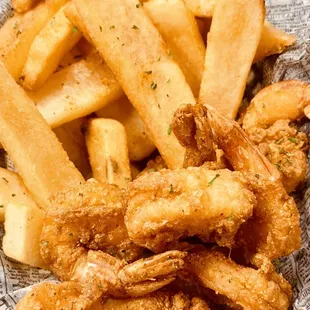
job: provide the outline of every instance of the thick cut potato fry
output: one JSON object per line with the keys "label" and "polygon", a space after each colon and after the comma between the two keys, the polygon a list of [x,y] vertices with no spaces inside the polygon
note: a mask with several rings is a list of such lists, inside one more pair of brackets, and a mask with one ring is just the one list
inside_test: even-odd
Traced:
{"label": "thick cut potato fry", "polygon": [[[275,27],[266,20],[265,21],[263,29],[259,44],[257,48],[256,54],[254,58],[254,62],[258,61],[270,55],[282,53],[286,48],[292,45],[296,42],[296,38],[294,35],[290,35]],[[185,3],[189,10],[197,17],[202,17],[210,19],[213,16],[216,2],[216,0],[185,0]]]}
{"label": "thick cut potato fry", "polygon": [[131,180],[131,172],[128,154],[127,142],[125,129],[122,124],[115,120],[99,118],[97,119],[92,119],[87,126],[86,137],[86,142],[94,178],[99,181],[106,182],[110,184],[115,184],[121,188],[126,187],[127,183]]}
{"label": "thick cut potato fry", "polygon": [[[29,50],[35,38],[50,19],[57,11],[61,7],[68,1],[66,0],[54,0],[51,4],[45,3],[38,4],[36,7],[24,14],[14,17],[14,23],[8,21],[8,26],[4,25],[0,32],[9,33],[8,35],[4,34],[5,38],[10,37],[10,40],[0,41],[1,49],[0,59],[5,65],[9,73],[17,80],[21,75],[22,71],[27,59]],[[0,39],[2,36],[0,33]]]}
{"label": "thick cut potato fry", "polygon": [[199,101],[203,104],[211,105],[220,110],[227,116],[233,119],[236,117],[244,92],[248,75],[252,64],[261,35],[265,16],[265,9],[263,0],[218,0],[215,10],[208,38],[208,44],[205,61],[205,69],[202,81],[199,97]]}
{"label": "thick cut potato fry", "polygon": [[64,149],[67,153],[70,159],[74,164],[77,169],[81,172],[85,179],[88,179],[91,175],[91,170],[89,162],[85,139],[82,132],[82,128],[85,124],[86,120],[82,118],[72,121],[54,129],[54,132],[61,143]]}
{"label": "thick cut potato fry", "polygon": [[187,8],[182,0],[152,0],[143,4],[143,6],[154,24],[167,43],[171,53],[172,57],[178,64],[182,70],[195,96],[198,97],[201,82],[203,73],[205,53],[205,46],[195,19],[191,12]]}
{"label": "thick cut potato fry", "polygon": [[172,60],[160,35],[149,19],[141,6],[137,8],[137,3],[133,0],[108,0],[104,1],[96,0],[87,1],[74,0],[77,10],[92,40],[116,76],[126,94],[138,112],[152,136],[152,139],[170,168],[182,167],[185,150],[178,142],[171,130],[171,122],[175,111],[183,102],[195,104],[195,99],[179,66]]}
{"label": "thick cut potato fry", "polygon": [[138,161],[143,159],[147,157],[155,150],[155,146],[153,142],[149,133],[145,127],[139,115],[130,102],[126,96],[125,96],[115,102],[111,103],[102,109],[96,112],[97,116],[104,118],[109,118],[114,119],[122,123],[125,128],[127,137],[129,156],[130,161]]}
{"label": "thick cut potato fry", "polygon": [[192,13],[194,15],[198,17],[212,17],[214,12],[215,7],[217,3],[217,0],[184,0],[185,3],[188,8]]}
{"label": "thick cut potato fry", "polygon": [[29,206],[36,206],[32,196],[25,186],[22,180],[18,174],[12,171],[2,168],[0,168],[0,222],[4,222],[4,215],[6,206],[10,203],[18,203],[25,204]]}
{"label": "thick cut potato fry", "polygon": [[12,0],[12,5],[15,11],[20,12],[18,13],[23,13],[30,10],[39,0]]}
{"label": "thick cut potato fry", "polygon": [[270,55],[276,54],[280,54],[282,52],[288,47],[292,45],[296,42],[296,37],[288,34],[278,29],[271,24],[265,20],[264,26],[258,47],[255,55],[254,62],[262,59]]}
{"label": "thick cut potato fry", "polygon": [[90,55],[86,60],[82,60],[52,75],[43,86],[37,92],[28,92],[29,97],[35,102],[39,111],[51,127],[54,128],[78,118],[85,116],[102,108],[107,104],[116,100],[124,94],[122,89],[111,70],[109,68],[98,55]]}
{"label": "thick cut potato fry", "polygon": [[13,161],[26,186],[40,207],[44,208],[50,205],[49,196],[56,192],[78,184],[84,181],[83,177],[69,160],[67,155],[49,126],[44,120],[33,103],[27,96],[23,89],[20,88],[9,74],[2,63],[0,61],[0,141],[3,146]]}
{"label": "thick cut potato fry", "polygon": [[25,264],[27,264],[36,267],[47,268],[47,267],[40,255],[40,237],[42,229],[45,211],[27,204],[9,203],[6,208],[5,213],[5,234],[3,240],[3,251],[7,256]]}
{"label": "thick cut potato fry", "polygon": [[57,72],[63,69],[68,67],[84,58],[84,55],[76,45],[74,48],[64,55],[64,57],[62,58],[56,71]]}
{"label": "thick cut potato fry", "polygon": [[64,13],[64,8],[61,8],[54,16],[46,26],[42,30],[35,39],[29,51],[29,53],[22,75],[22,84],[25,89],[30,90],[36,90],[45,83],[48,78],[57,68],[64,55],[72,49],[81,38],[81,33],[67,18]]}
{"label": "thick cut potato fry", "polygon": [[64,12],[65,12],[66,17],[70,20],[70,22],[74,25],[81,31],[88,42],[92,44],[92,41],[88,34],[87,30],[84,25],[79,15],[73,2],[70,2],[66,7]]}

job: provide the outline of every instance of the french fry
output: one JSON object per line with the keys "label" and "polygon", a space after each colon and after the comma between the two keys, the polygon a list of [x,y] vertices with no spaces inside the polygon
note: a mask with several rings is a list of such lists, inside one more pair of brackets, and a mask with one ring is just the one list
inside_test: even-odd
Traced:
{"label": "french fry", "polygon": [[86,142],[94,178],[99,181],[106,182],[110,184],[114,184],[120,187],[126,187],[127,183],[131,180],[131,175],[130,164],[128,154],[127,142],[125,129],[122,124],[115,120],[99,118],[97,119],[91,119],[87,127],[86,136]]}
{"label": "french fry", "polygon": [[39,0],[12,0],[12,5],[15,11],[20,12],[18,13],[23,13],[30,10]]}
{"label": "french fry", "polygon": [[25,186],[22,180],[18,174],[12,171],[2,168],[0,168],[0,222],[4,222],[5,207],[10,203],[18,203],[25,204],[31,206],[36,206],[30,193]]}
{"label": "french fry", "polygon": [[217,0],[184,0],[185,3],[188,8],[192,13],[194,15],[198,17],[212,17],[214,12],[215,7],[217,3]]}
{"label": "french fry", "polygon": [[236,117],[244,92],[248,75],[252,64],[261,35],[265,16],[265,9],[263,0],[218,0],[215,10],[208,38],[208,44],[205,61],[205,68],[199,96],[199,101],[203,104],[211,105],[220,110],[229,117],[233,119]]}
{"label": "french fry", "polygon": [[29,51],[29,54],[23,70],[22,77],[23,77],[22,82],[23,87],[28,90],[36,90],[45,83],[48,78],[57,68],[64,55],[72,49],[81,38],[82,34],[67,18],[64,13],[64,7],[55,14],[51,20],[42,30],[35,39]]}
{"label": "french fry", "polygon": [[187,8],[182,0],[152,0],[148,2],[145,2],[143,6],[153,23],[156,27],[167,43],[171,53],[172,57],[178,64],[182,70],[195,96],[198,97],[201,82],[203,73],[205,54],[205,46],[195,19],[191,12]]}
{"label": "french fry", "polygon": [[[275,27],[266,20],[265,21],[264,26],[258,47],[254,58],[254,62],[258,61],[270,55],[282,53],[286,48],[292,45],[296,42],[296,36],[288,34],[279,29]],[[216,0],[185,0],[185,3],[189,10],[197,17],[202,17],[210,19],[213,16],[216,3]]]}
{"label": "french fry", "polygon": [[282,53],[286,48],[292,45],[296,42],[296,37],[292,35],[286,33],[278,29],[271,24],[265,20],[265,21],[260,41],[255,55],[254,62],[258,61],[270,55]]}
{"label": "french fry", "polygon": [[84,25],[79,15],[73,2],[70,2],[66,7],[64,12],[65,12],[66,17],[70,20],[70,22],[78,28],[83,34],[83,35],[86,39],[86,40],[92,44],[92,40],[89,36],[87,30]]}
{"label": "french fry", "polygon": [[[3,42],[1,39],[0,41],[1,49],[0,59],[5,65],[8,71],[14,78],[16,80],[20,78],[22,71],[27,59],[29,50],[35,38],[50,19],[57,11],[61,7],[68,1],[66,0],[54,0],[51,4],[45,3],[40,3],[31,10],[21,15],[14,17],[14,23],[8,21],[8,26],[5,25],[1,28],[0,33],[9,33],[8,35],[4,34],[0,34],[0,38],[4,36],[8,39]],[[9,36],[11,40],[8,40]]]}
{"label": "french fry", "polygon": [[102,109],[96,112],[97,116],[104,118],[109,118],[114,119],[120,122],[125,127],[127,138],[129,157],[130,161],[139,161],[147,157],[155,150],[155,146],[151,139],[150,135],[144,125],[139,115],[125,95],[122,98],[108,105]]}
{"label": "french fry", "polygon": [[89,162],[85,139],[81,129],[84,125],[86,120],[81,118],[70,122],[58,127],[53,130],[56,135],[58,139],[61,143],[69,158],[74,164],[77,169],[81,172],[86,180],[91,174],[91,170]]}
{"label": "french fry", "polygon": [[53,74],[41,88],[35,92],[28,92],[29,97],[35,102],[39,111],[51,127],[54,128],[78,118],[85,116],[102,108],[107,104],[116,100],[124,94],[122,89],[119,84],[114,75],[107,65],[103,63],[101,57],[95,54],[88,56],[86,60],[82,60],[65,69]]}
{"label": "french fry", "polygon": [[67,155],[49,126],[44,120],[33,103],[27,96],[23,89],[20,88],[9,74],[2,63],[0,61],[0,105],[1,109],[0,118],[0,141],[4,148],[12,159],[16,167],[26,186],[33,196],[38,205],[43,208],[50,205],[49,198],[51,194],[77,184],[84,181],[83,177],[69,160]]}
{"label": "french fry", "polygon": [[84,55],[76,45],[74,48],[65,54],[63,58],[62,58],[56,71],[56,72],[61,70],[83,59]]}
{"label": "french fry", "polygon": [[126,94],[138,112],[151,135],[153,141],[168,164],[170,168],[182,167],[184,151],[171,130],[171,123],[173,115],[179,105],[185,102],[195,104],[195,99],[179,66],[170,58],[166,47],[160,35],[149,19],[141,6],[137,8],[137,3],[133,0],[108,0],[104,1],[96,0],[85,1],[81,0],[74,0],[78,12],[93,42],[109,66],[113,71]]}
{"label": "french fry", "polygon": [[42,229],[45,211],[27,204],[15,203],[9,203],[6,208],[5,213],[5,222],[4,226],[5,230],[5,234],[3,238],[3,252],[9,257],[26,264],[36,267],[47,268],[47,267],[40,255],[40,242],[39,242]]}

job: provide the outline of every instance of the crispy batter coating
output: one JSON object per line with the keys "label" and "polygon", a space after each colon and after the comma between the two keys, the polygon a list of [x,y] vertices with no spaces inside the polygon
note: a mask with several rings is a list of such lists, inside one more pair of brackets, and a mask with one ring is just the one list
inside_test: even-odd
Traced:
{"label": "crispy batter coating", "polygon": [[307,170],[306,156],[305,152],[308,148],[308,140],[306,134],[301,132],[298,132],[296,128],[289,126],[290,122],[289,120],[278,120],[273,125],[266,129],[260,128],[259,127],[253,128],[249,131],[249,137],[258,147],[263,154],[269,159],[271,163],[275,165],[281,174],[281,179],[285,189],[289,192],[293,191],[297,186],[300,183],[305,179]]}
{"label": "crispy batter coating", "polygon": [[93,310],[138,310],[136,309],[145,310],[209,310],[207,303],[203,300],[199,298],[195,297],[191,299],[188,296],[181,292],[176,293],[172,293],[168,291],[159,291],[139,298],[123,299],[124,300],[109,299],[101,302],[100,306]]}
{"label": "crispy batter coating", "polygon": [[267,274],[251,268],[238,265],[222,253],[212,250],[202,250],[189,254],[186,260],[186,269],[192,273],[200,285],[212,289],[217,293],[225,296],[230,299],[231,303],[249,310],[284,310],[289,308],[292,293],[291,288],[288,282],[280,275],[273,271]]}
{"label": "crispy batter coating", "polygon": [[42,257],[53,272],[61,279],[66,280],[70,280],[73,275],[76,262],[87,254],[88,250],[101,250],[114,256],[128,261],[132,261],[138,257],[141,252],[141,248],[132,243],[129,239],[126,227],[124,223],[124,214],[126,209],[127,203],[126,197],[118,187],[102,183],[89,181],[84,184],[56,194],[52,199],[52,207],[47,211],[43,226],[41,237],[41,253]]}
{"label": "crispy batter coating", "polygon": [[290,122],[301,119],[304,115],[304,108],[310,104],[310,85],[305,82],[292,80],[290,81],[284,81],[270,85],[261,90],[252,100],[243,117],[242,122],[243,127],[253,142],[259,146],[259,148],[266,156],[279,170],[284,187],[289,192],[293,191],[305,177],[307,168],[305,151],[307,150],[308,142],[307,136],[303,133],[299,133],[296,129],[290,126]]}
{"label": "crispy batter coating", "polygon": [[218,145],[224,152],[226,157],[233,168],[244,173],[248,173],[247,178],[251,184],[250,188],[254,193],[258,201],[257,205],[254,208],[254,216],[242,225],[236,237],[237,243],[242,247],[246,254],[248,259],[257,266],[261,267],[265,260],[277,258],[291,253],[300,247],[301,241],[301,231],[299,225],[299,216],[297,208],[293,198],[289,197],[280,180],[281,178],[278,169],[257,149],[248,136],[236,122],[232,121],[226,117],[220,112],[211,107],[207,107],[209,120],[213,131],[213,135]]}
{"label": "crispy batter coating", "polygon": [[253,217],[241,226],[236,236],[236,244],[242,248],[245,254],[255,265],[260,267],[264,262],[264,257],[270,260],[278,258],[282,256],[288,255],[301,246],[301,231],[299,225],[299,214],[294,199],[287,194],[280,182],[273,182],[258,175],[248,174],[247,177],[251,185],[251,188],[257,199],[257,205],[254,209]]}
{"label": "crispy batter coating", "polygon": [[15,309],[18,310],[37,309],[52,310],[85,310],[89,309],[98,296],[96,296],[96,288],[85,287],[77,282],[70,281],[57,284],[55,283],[47,283],[49,282],[42,283],[32,288],[31,291],[26,294],[25,297],[20,300]]}
{"label": "crispy batter coating", "polygon": [[149,174],[147,173],[158,171],[163,169],[167,169],[168,167],[165,162],[163,158],[160,156],[158,156],[154,159],[149,160],[145,168],[137,177],[139,177],[145,174]]}
{"label": "crispy batter coating", "polygon": [[187,169],[169,170],[164,170],[149,173],[140,177],[129,185],[129,200],[125,220],[130,238],[137,244],[148,248],[156,252],[169,248],[169,244],[184,237],[196,236],[205,241],[214,241],[225,246],[231,246],[235,235],[240,225],[249,218],[256,203],[255,197],[248,187],[247,182],[240,173],[223,170],[212,171],[201,167],[197,168],[192,167]]}

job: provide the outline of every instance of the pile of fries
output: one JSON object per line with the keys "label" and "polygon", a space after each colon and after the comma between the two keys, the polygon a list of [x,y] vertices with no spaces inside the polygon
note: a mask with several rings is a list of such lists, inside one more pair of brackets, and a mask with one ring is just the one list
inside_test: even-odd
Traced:
{"label": "pile of fries", "polygon": [[40,253],[40,238],[45,211],[53,207],[49,199],[52,195],[83,183],[91,178],[124,188],[144,169],[146,161],[157,148],[169,170],[183,167],[185,150],[173,132],[172,123],[174,114],[181,104],[200,104],[214,107],[233,120],[237,117],[252,64],[270,55],[281,53],[295,42],[295,37],[275,28],[265,18],[264,0],[151,0],[147,1],[127,0],[12,0],[14,15],[8,19],[0,31],[0,144],[12,159],[18,172],[0,169],[0,220],[4,221],[5,229],[3,248],[6,255],[23,263],[39,267],[48,268]]}

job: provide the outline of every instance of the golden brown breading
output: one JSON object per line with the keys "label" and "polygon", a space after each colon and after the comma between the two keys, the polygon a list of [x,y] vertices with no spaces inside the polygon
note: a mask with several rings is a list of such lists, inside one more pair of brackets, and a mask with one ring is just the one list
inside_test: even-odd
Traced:
{"label": "golden brown breading", "polygon": [[258,147],[263,154],[269,159],[271,163],[275,165],[281,174],[281,179],[285,189],[289,192],[293,191],[297,186],[300,183],[305,179],[307,170],[306,156],[305,152],[308,148],[308,140],[306,134],[298,131],[293,127],[289,126],[290,120],[278,120],[273,125],[266,129],[260,128],[252,128],[249,134],[250,138]]}
{"label": "golden brown breading", "polygon": [[229,298],[232,303],[239,305],[248,310],[283,310],[288,309],[292,295],[291,287],[287,281],[281,276],[272,271],[266,274],[261,271],[238,265],[222,253],[212,250],[201,250],[188,255],[186,259],[186,269],[192,273],[200,285],[214,290],[216,293],[224,295]]}
{"label": "golden brown breading", "polygon": [[251,217],[253,208],[256,203],[255,197],[248,187],[247,182],[240,173],[227,170],[220,170],[214,171],[208,170],[203,167],[192,167],[187,169],[169,170],[164,170],[149,173],[133,181],[129,186],[129,199],[125,219],[129,236],[136,244],[146,247],[156,252],[160,252],[169,247],[169,243],[173,243],[183,237],[196,236],[205,241],[214,241],[225,246],[232,246],[234,237],[240,225]]}
{"label": "golden brown breading", "polygon": [[15,308],[17,310],[39,309],[50,310],[84,310],[89,309],[93,303],[100,296],[96,296],[96,289],[88,288],[83,286],[77,282],[69,281],[71,282],[55,283],[47,283],[49,282],[42,283],[32,288],[19,302]]}
{"label": "golden brown breading", "polygon": [[126,227],[124,223],[124,215],[127,205],[127,201],[126,197],[120,189],[116,186],[103,183],[89,181],[84,184],[56,194],[51,200],[53,205],[47,212],[44,221],[41,237],[41,254],[46,263],[57,276],[64,280],[70,280],[73,273],[75,264],[80,257],[87,254],[88,249],[97,250],[101,250],[114,256],[128,261],[132,261],[138,257],[141,252],[141,248],[131,242],[129,239]]}
{"label": "golden brown breading", "polygon": [[175,294],[165,290],[166,291],[159,291],[139,298],[123,299],[124,300],[109,299],[101,302],[101,305],[98,305],[98,307],[91,310],[209,310],[207,303],[203,300],[199,298],[195,297],[191,299],[188,296],[181,292]]}

